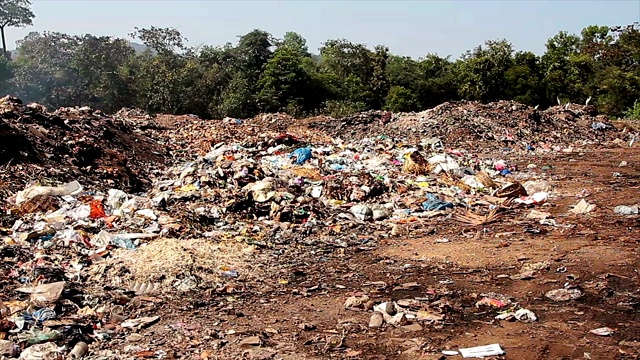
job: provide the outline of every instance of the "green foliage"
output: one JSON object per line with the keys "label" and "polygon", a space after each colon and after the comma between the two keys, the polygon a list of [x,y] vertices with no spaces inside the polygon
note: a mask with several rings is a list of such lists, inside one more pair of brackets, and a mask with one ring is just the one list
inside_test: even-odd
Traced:
{"label": "green foliage", "polygon": [[351,115],[367,110],[367,105],[363,102],[344,101],[334,100],[328,100],[323,112],[330,116],[338,118],[347,116]]}
{"label": "green foliage", "polygon": [[5,28],[10,27],[20,27],[31,26],[36,15],[30,10],[31,1],[27,0],[2,0],[0,3],[0,36],[2,40],[2,45],[3,53],[6,57],[7,49],[5,35]]}
{"label": "green foliage", "polygon": [[636,120],[640,120],[640,103],[637,99],[631,108],[627,109],[628,110],[624,114],[626,118]]}
{"label": "green foliage", "polygon": [[86,86],[75,66],[76,51],[80,48],[80,37],[58,33],[44,32],[46,33],[31,32],[24,39],[19,42],[19,54],[15,60],[13,66],[15,76],[13,80],[17,94],[22,98],[38,100],[52,106],[57,107],[65,105],[80,105],[87,100]]}
{"label": "green foliage", "polygon": [[177,29],[169,28],[161,28],[153,26],[149,28],[138,28],[136,27],[134,32],[129,35],[136,39],[140,39],[144,45],[160,54],[165,54],[173,52],[177,49],[184,50],[184,43],[187,39],[183,37],[181,33]]}
{"label": "green foliage", "polygon": [[502,38],[501,40],[493,40],[485,42],[484,46],[479,46],[472,51],[467,52],[459,63],[458,73],[460,84],[459,94],[464,98],[486,102],[499,100],[507,97],[507,73],[513,65],[513,48],[511,44]]}
{"label": "green foliage", "polygon": [[[546,41],[546,53],[539,57],[530,52],[515,51],[510,43],[503,39],[488,41],[462,55],[458,61],[428,53],[424,58],[416,59],[394,55],[384,46],[369,47],[342,39],[325,41],[317,56],[310,53],[306,41],[300,34],[288,32],[280,39],[258,29],[239,37],[237,44],[191,48],[178,30],[169,28],[136,28],[132,35],[147,45],[148,51],[136,53],[126,40],[88,35],[74,36],[53,32],[31,33],[19,42],[19,55],[13,60],[0,60],[0,89],[9,89],[26,101],[36,101],[51,106],[87,105],[112,112],[122,107],[139,107],[155,113],[194,114],[209,118],[236,117],[243,118],[255,116],[259,112],[285,112],[298,116],[325,114],[340,117],[371,109],[387,109],[393,111],[418,111],[448,101],[466,99],[487,102],[505,99],[543,107],[567,102],[582,103],[589,97],[600,112],[614,116],[637,116],[640,96],[640,25],[618,27],[589,26],[578,35],[561,32]],[[0,4],[0,21],[8,16],[7,4],[22,4],[28,10],[29,1],[11,0]],[[22,20],[5,23],[9,26],[27,26],[33,17],[24,11]]]}
{"label": "green foliage", "polygon": [[9,60],[4,57],[0,57],[0,96],[4,96],[10,89],[9,81],[13,76]]}
{"label": "green foliage", "polygon": [[267,61],[266,65],[258,84],[259,91],[258,96],[261,111],[272,112],[284,111],[287,109],[294,109],[298,112],[303,111],[304,100],[312,95],[304,93],[310,88],[310,76],[305,71],[303,67],[303,59],[304,53],[298,48],[288,46],[284,46],[277,49],[274,53],[272,58]]}
{"label": "green foliage", "polygon": [[394,112],[407,112],[416,110],[417,106],[417,101],[416,97],[412,91],[408,89],[401,86],[394,86],[390,88],[390,89],[388,94],[386,98],[385,109]]}

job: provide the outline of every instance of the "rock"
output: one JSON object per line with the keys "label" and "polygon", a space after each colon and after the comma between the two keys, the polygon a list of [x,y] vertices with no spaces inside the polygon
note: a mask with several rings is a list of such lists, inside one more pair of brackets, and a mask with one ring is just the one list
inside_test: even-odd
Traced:
{"label": "rock", "polygon": [[550,267],[550,263],[545,261],[543,262],[531,263],[527,263],[523,265],[521,270],[524,271],[535,271],[548,270]]}
{"label": "rock", "polygon": [[545,296],[550,299],[554,301],[561,302],[579,299],[584,295],[582,291],[578,289],[555,289],[557,290],[552,290],[546,293]]}
{"label": "rock", "polygon": [[384,322],[383,314],[382,313],[375,311],[371,316],[369,323],[369,327],[372,328],[378,328],[382,326]]}
{"label": "rock", "polygon": [[239,346],[244,349],[248,349],[261,346],[261,339],[257,336],[252,336],[242,340],[239,342]]}
{"label": "rock", "polygon": [[383,313],[385,313],[392,316],[396,314],[396,309],[393,303],[391,302],[385,302],[381,304],[381,306],[384,311]]}
{"label": "rock", "polygon": [[401,329],[405,331],[411,332],[420,331],[423,329],[422,326],[417,323],[412,323],[412,324],[400,326]]}
{"label": "rock", "polygon": [[369,297],[365,295],[358,297],[354,296],[347,298],[344,304],[344,308],[353,310],[355,309],[364,308],[365,304],[369,301]]}

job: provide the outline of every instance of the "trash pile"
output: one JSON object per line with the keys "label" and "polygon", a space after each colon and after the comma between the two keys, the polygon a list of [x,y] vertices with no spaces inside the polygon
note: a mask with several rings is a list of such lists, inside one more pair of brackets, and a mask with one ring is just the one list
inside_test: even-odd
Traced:
{"label": "trash pile", "polygon": [[21,100],[8,96],[0,99],[0,140],[3,144],[0,154],[0,165],[4,168],[0,175],[0,193],[7,196],[7,191],[15,191],[26,187],[31,180],[64,182],[77,180],[86,185],[90,184],[100,188],[117,187],[126,191],[137,192],[145,190],[150,184],[149,176],[154,168],[161,168],[164,163],[166,150],[154,141],[136,131],[134,127],[108,117],[87,107],[75,108],[62,108],[50,113],[40,104],[23,104]]}
{"label": "trash pile", "polygon": [[[596,134],[607,134],[608,124],[587,109],[551,109],[541,113],[511,101],[484,105],[468,102],[448,103],[418,114],[394,114],[372,111],[342,120],[298,121],[276,114],[248,120],[230,119],[215,123],[185,115],[172,123],[163,117],[153,118],[135,109],[124,109],[112,119],[88,108],[60,109],[51,114],[37,104],[25,105],[13,97],[0,100],[0,138],[10,145],[0,152],[1,164],[11,170],[2,174],[6,215],[0,223],[1,240],[0,355],[33,359],[83,352],[95,342],[119,336],[113,330],[145,327],[159,320],[151,310],[159,300],[151,294],[211,288],[228,290],[227,281],[259,276],[260,270],[244,261],[258,249],[295,244],[321,248],[324,253],[350,247],[365,249],[375,247],[377,238],[421,233],[427,223],[443,225],[449,221],[477,227],[498,221],[505,212],[542,225],[557,226],[554,220],[534,208],[552,198],[542,170],[463,150],[444,147],[475,140],[531,144],[548,141],[597,138]],[[387,302],[376,305],[371,328],[389,324],[420,327],[417,321],[438,322],[445,318],[447,304],[417,304],[409,302]],[[536,321],[536,315],[528,310],[512,306],[498,318],[505,320]],[[578,214],[594,210],[585,203],[575,210]],[[530,145],[522,153],[533,154],[538,150]]]}
{"label": "trash pile", "polygon": [[[257,270],[243,264],[242,258],[248,246],[230,245],[195,239],[185,243],[169,236],[181,227],[169,215],[153,206],[152,200],[113,189],[104,193],[86,189],[76,181],[58,186],[32,186],[18,192],[6,201],[10,204],[9,217],[19,219],[9,228],[0,227],[0,329],[0,357],[18,358],[26,360],[57,359],[65,355],[75,358],[82,358],[96,342],[103,343],[115,337],[122,337],[158,321],[157,306],[163,300],[155,296],[168,291],[192,291],[198,288],[224,288],[228,280],[238,278],[240,271],[245,279],[261,275]],[[151,353],[156,357],[164,355]]]}

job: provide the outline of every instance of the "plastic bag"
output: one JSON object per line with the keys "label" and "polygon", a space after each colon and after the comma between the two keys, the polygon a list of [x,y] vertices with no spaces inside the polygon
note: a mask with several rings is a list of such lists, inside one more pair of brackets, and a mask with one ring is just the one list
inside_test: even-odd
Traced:
{"label": "plastic bag", "polygon": [[97,219],[107,217],[101,200],[94,200],[90,202],[90,211],[89,218],[93,219]]}
{"label": "plastic bag", "polygon": [[311,148],[298,148],[287,157],[291,158],[295,157],[296,159],[295,164],[299,165],[304,163],[310,159],[311,159],[312,155],[312,153]]}

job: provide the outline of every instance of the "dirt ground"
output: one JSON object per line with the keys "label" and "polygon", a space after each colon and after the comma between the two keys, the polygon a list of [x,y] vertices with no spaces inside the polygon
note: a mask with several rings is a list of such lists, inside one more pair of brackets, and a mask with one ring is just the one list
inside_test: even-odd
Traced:
{"label": "dirt ground", "polygon": [[[534,207],[551,213],[558,226],[547,226],[525,218],[530,210],[520,207],[504,210],[496,223],[479,227],[465,226],[449,218],[437,217],[403,236],[375,233],[359,239],[362,246],[336,247],[295,245],[267,246],[259,249],[255,261],[260,263],[266,274],[258,279],[225,286],[196,296],[148,298],[139,311],[161,316],[160,322],[125,338],[102,343],[101,347],[143,357],[156,357],[159,351],[169,358],[200,359],[441,359],[443,350],[499,343],[506,353],[501,359],[637,359],[640,354],[640,309],[638,238],[639,217],[614,214],[612,207],[640,203],[640,150],[619,148],[541,157],[520,157],[517,161],[519,167],[553,165],[546,177],[555,187],[548,205]],[[376,302],[415,298],[439,301],[446,308],[444,321],[436,324],[421,323],[422,329],[405,329],[389,325],[374,330],[368,327],[371,311],[345,309],[343,305],[347,297],[366,295]],[[530,323],[495,320],[498,310],[474,305],[487,293],[503,294],[522,307],[534,312],[539,320]],[[583,290],[584,297],[557,303],[546,297],[544,293],[570,284]],[[550,265],[527,279],[518,279],[524,265],[547,261]],[[597,206],[590,214],[576,215],[568,210],[582,198]],[[599,336],[589,332],[602,326],[616,330],[611,336]],[[619,167],[620,161],[628,161],[627,167]]]}

